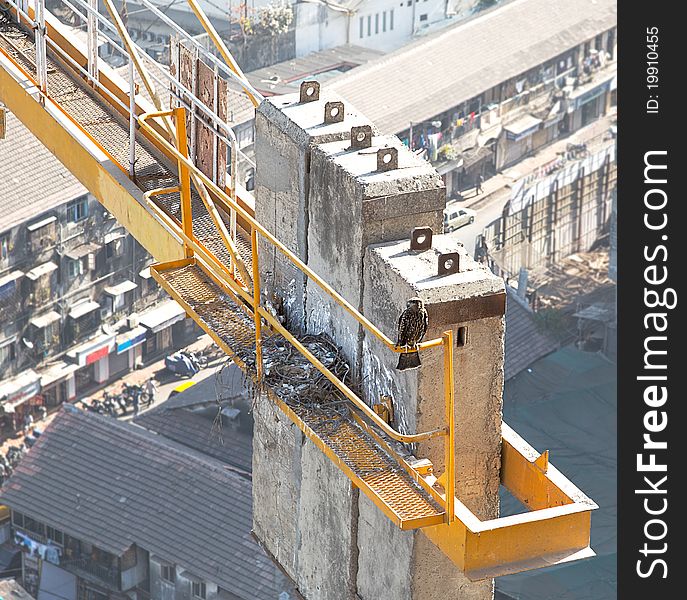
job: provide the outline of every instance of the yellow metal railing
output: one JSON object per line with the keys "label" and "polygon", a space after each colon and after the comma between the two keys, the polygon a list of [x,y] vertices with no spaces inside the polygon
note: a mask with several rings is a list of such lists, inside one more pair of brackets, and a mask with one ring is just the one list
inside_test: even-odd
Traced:
{"label": "yellow metal railing", "polygon": [[[444,392],[446,407],[446,425],[439,429],[413,434],[400,433],[384,421],[348,386],[331,372],[312,352],[274,317],[260,302],[258,239],[259,234],[285,256],[294,266],[315,283],[362,326],[394,353],[405,353],[413,350],[397,347],[395,343],[258,222],[254,217],[199,170],[188,157],[185,147],[185,108],[148,113],[138,117],[141,127],[178,161],[181,186],[150,191],[145,194],[147,204],[156,215],[184,241],[187,257],[196,256],[207,269],[239,298],[252,307],[255,322],[256,368],[258,378],[262,378],[262,319],[291,344],[369,419],[391,438],[403,443],[415,443],[437,437],[445,437],[447,519],[451,520],[454,491],[454,444],[455,440],[454,411],[453,346],[453,334],[450,330],[441,337],[419,344],[419,351],[442,346],[444,357]],[[250,228],[252,252],[252,291],[248,287],[248,282],[239,281],[232,267],[228,268],[209,250],[195,238],[190,221],[190,176],[191,172],[216,197],[223,208],[236,212]],[[181,224],[166,213],[151,199],[155,196],[177,190],[181,194],[182,220]],[[150,124],[149,119],[174,117],[178,139],[175,147]]]}
{"label": "yellow metal railing", "polygon": [[[151,214],[171,233],[170,238],[182,241],[189,262],[196,260],[219,286],[237,299],[238,304],[255,318],[256,364],[261,378],[263,322],[286,338],[342,392],[361,411],[352,411],[352,418],[393,457],[439,505],[445,508],[444,523],[419,525],[424,533],[447,556],[472,579],[492,577],[591,556],[593,552],[589,547],[590,514],[597,506],[550,464],[547,456],[539,454],[504,423],[502,432],[501,483],[530,510],[526,513],[482,521],[455,496],[453,343],[452,332],[445,332],[442,337],[420,344],[420,350],[442,346],[445,372],[444,391],[446,410],[446,427],[434,431],[407,436],[395,431],[331,373],[260,304],[258,240],[260,234],[350,314],[367,330],[394,352],[404,352],[296,257],[257,222],[235,197],[235,189],[229,194],[220,189],[192,164],[183,145],[173,146],[186,137],[177,126],[169,137],[164,137],[158,122],[157,129],[145,122],[156,114],[147,114],[139,119],[142,128],[159,149],[177,162],[179,170],[179,186],[145,193],[145,198]],[[251,291],[248,278],[238,277],[232,265],[225,265],[200,241],[195,238],[190,221],[190,179],[211,192],[217,205],[227,212],[234,211],[242,217],[250,230],[253,256]],[[393,439],[410,443],[440,436],[444,437],[446,457],[446,475],[443,479],[444,493],[435,488],[434,478],[424,476],[396,452],[380,430]],[[179,192],[183,201],[181,222],[167,214],[151,199],[157,194]],[[115,164],[126,172],[107,152],[57,101],[53,100],[53,106],[76,127],[69,133],[76,138],[77,130]],[[18,82],[17,89],[24,89],[28,81],[37,86],[37,81],[8,53],[0,49],[0,60],[7,62],[21,74],[11,74]],[[47,104],[49,94],[37,91],[36,100]],[[25,125],[35,132],[34,124],[25,113],[21,115]],[[163,113],[184,122],[184,112]],[[69,44],[62,38],[57,43]],[[117,94],[126,94],[117,88]]]}

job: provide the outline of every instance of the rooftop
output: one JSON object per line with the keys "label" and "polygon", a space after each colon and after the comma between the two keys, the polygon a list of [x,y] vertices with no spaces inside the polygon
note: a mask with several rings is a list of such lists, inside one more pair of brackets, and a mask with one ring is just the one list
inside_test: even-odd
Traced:
{"label": "rooftop", "polygon": [[[242,389],[233,392],[229,385],[219,385],[215,375],[211,375],[152,409],[140,414],[135,420],[136,424],[229,465],[242,475],[249,478],[252,471],[252,418],[249,413],[250,403]],[[236,407],[241,411],[235,420],[218,418],[220,406]],[[229,367],[231,375],[227,376],[228,383],[242,388],[242,379],[240,371],[231,363]]]}
{"label": "rooftop", "polygon": [[275,599],[282,590],[290,590],[290,583],[252,538],[252,502],[250,481],[228,470],[225,465],[136,426],[91,413],[85,413],[70,406],[61,410],[0,492],[0,501],[16,510],[63,529],[68,534],[119,556],[134,543],[207,581],[212,582],[246,600]]}
{"label": "rooftop", "polygon": [[[8,112],[6,138],[0,140],[0,194],[3,209],[0,213],[0,232],[6,231],[24,222],[32,219],[87,193],[86,189],[55,157],[12,113]],[[31,165],[31,169],[27,171],[27,165]]]}
{"label": "rooftop", "polygon": [[528,309],[525,301],[518,298],[517,291],[506,285],[507,294],[506,311],[505,346],[505,358],[504,375],[506,380],[510,379],[539,359],[557,350],[559,345],[557,341],[542,333],[536,323],[532,311]]}
{"label": "rooftop", "polygon": [[379,57],[384,55],[382,51],[347,44],[338,47],[310,53],[304,56],[285,61],[247,73],[247,77],[254,87],[264,94],[269,95],[278,95],[298,91],[300,83],[305,80],[315,79],[321,83]]}
{"label": "rooftop", "polygon": [[[351,102],[384,133],[399,133],[409,127],[409,122],[430,119],[505,81],[541,64],[615,26],[617,22],[616,0],[515,0],[412,43],[394,52],[338,77],[327,85],[327,89],[336,92]],[[384,90],[373,94],[371,90]]]}

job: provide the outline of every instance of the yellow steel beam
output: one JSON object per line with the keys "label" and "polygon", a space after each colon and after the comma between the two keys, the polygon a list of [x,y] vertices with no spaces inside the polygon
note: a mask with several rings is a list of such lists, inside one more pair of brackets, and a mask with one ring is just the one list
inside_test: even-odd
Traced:
{"label": "yellow steel beam", "polygon": [[[181,204],[182,227],[184,234],[192,239],[194,238],[192,209],[191,204],[191,186],[190,173],[188,167],[184,164],[178,161],[178,173],[180,185],[179,187]],[[175,109],[175,120],[177,145],[180,153],[188,158],[188,150],[185,111],[182,109]],[[186,256],[191,257],[194,251],[185,243]]]}
{"label": "yellow steel beam", "polygon": [[444,387],[445,409],[448,436],[445,442],[445,463],[446,467],[445,474],[446,510],[447,522],[451,523],[455,517],[454,511],[455,489],[455,396],[453,349],[453,330],[447,330],[442,337],[444,343],[443,350],[444,366],[443,383]]}
{"label": "yellow steel beam", "polygon": [[31,91],[32,84],[9,57],[0,52],[0,99],[12,112],[56,157],[158,261],[173,260],[184,256],[180,240],[162,225],[143,203],[142,192],[132,184],[113,159],[108,155],[50,99],[46,98],[44,106],[39,103]]}

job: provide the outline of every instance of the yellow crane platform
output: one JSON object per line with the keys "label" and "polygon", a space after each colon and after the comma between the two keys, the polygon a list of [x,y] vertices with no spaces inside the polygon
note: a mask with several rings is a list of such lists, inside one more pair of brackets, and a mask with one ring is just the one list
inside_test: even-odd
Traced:
{"label": "yellow crane platform", "polygon": [[[67,28],[45,11],[42,0],[30,8],[12,0],[0,0],[0,99],[159,262],[151,267],[153,277],[248,375],[258,390],[276,404],[334,464],[402,530],[420,529],[471,579],[482,579],[594,555],[589,546],[591,513],[597,506],[548,462],[548,453],[539,454],[504,423],[502,434],[502,484],[530,510],[523,514],[481,521],[457,498],[454,490],[453,333],[422,343],[420,349],[443,348],[446,424],[438,430],[405,435],[396,431],[374,412],[340,376],[340,358],[333,360],[321,341],[293,335],[261,301],[257,239],[263,238],[393,352],[404,352],[256,220],[251,197],[241,194],[232,168],[232,181],[225,188],[198,168],[187,155],[186,109],[202,114],[237,154],[233,133],[177,80],[180,108],[163,107],[148,70],[155,66],[133,42],[109,0],[104,0],[112,20],[107,20],[86,0],[69,2],[88,24],[88,47],[73,42]],[[321,400],[314,406],[284,393],[269,366],[282,356],[310,371],[310,384],[319,388]],[[447,472],[440,480],[415,467],[398,445],[443,437]],[[240,82],[256,104],[261,96],[252,89],[194,0],[188,1],[226,62],[215,66]],[[128,83],[97,58],[98,36],[104,35],[130,62]],[[135,93],[134,67],[146,86],[154,104]]]}

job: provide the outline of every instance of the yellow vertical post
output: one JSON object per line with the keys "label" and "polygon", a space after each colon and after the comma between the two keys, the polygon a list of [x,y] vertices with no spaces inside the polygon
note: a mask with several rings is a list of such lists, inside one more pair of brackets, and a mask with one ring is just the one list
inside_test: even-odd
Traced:
{"label": "yellow vertical post", "polygon": [[446,512],[447,523],[451,523],[455,517],[454,505],[455,491],[455,418],[454,409],[455,403],[453,357],[453,330],[448,330],[442,334],[444,365],[444,391],[446,415],[446,420],[448,427],[448,434],[445,438],[445,478]]}
{"label": "yellow vertical post", "polygon": [[255,327],[256,372],[258,381],[262,379],[263,372],[262,357],[262,347],[261,318],[259,310],[260,304],[260,279],[258,257],[258,251],[257,232],[256,228],[251,226],[252,273],[253,285],[253,307]]}
{"label": "yellow vertical post", "polygon": [[[194,239],[193,230],[191,201],[190,172],[188,166],[181,161],[177,161],[180,186],[180,195],[182,222],[182,228],[184,232],[189,238]],[[179,107],[174,109],[174,113],[176,130],[176,143],[178,151],[184,156],[188,158],[188,146],[186,128],[186,111],[184,107]],[[184,242],[186,256],[189,258],[193,256],[193,250]]]}

